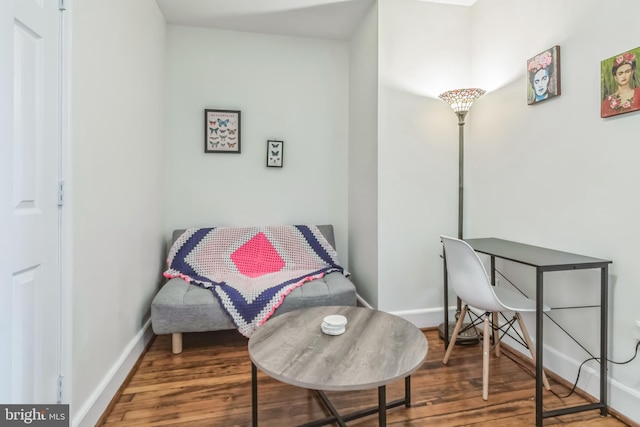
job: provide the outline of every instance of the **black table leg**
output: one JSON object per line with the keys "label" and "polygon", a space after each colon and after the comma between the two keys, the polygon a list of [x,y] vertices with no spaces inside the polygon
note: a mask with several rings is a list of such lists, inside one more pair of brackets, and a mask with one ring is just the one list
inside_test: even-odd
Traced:
{"label": "black table leg", "polygon": [[386,427],[386,412],[387,408],[386,401],[386,386],[383,385],[378,388],[378,398],[379,420],[379,427]]}
{"label": "black table leg", "polygon": [[603,406],[600,412],[602,416],[606,416],[608,412],[607,403],[607,354],[608,314],[608,267],[606,264],[601,270],[601,300],[600,353],[600,402]]}
{"label": "black table leg", "polygon": [[543,364],[543,271],[537,268],[536,273],[536,344],[536,362],[535,395],[536,399],[535,403],[536,411],[536,426],[543,426],[543,405],[542,386]]}
{"label": "black table leg", "polygon": [[258,409],[257,388],[257,370],[256,366],[252,362],[252,426],[257,427],[258,423]]}
{"label": "black table leg", "polygon": [[[326,395],[323,391],[315,391],[321,398],[326,407],[331,413],[333,418],[337,422],[340,427],[347,427],[345,419],[339,414],[337,410],[332,404]],[[320,424],[325,425],[326,424]]]}

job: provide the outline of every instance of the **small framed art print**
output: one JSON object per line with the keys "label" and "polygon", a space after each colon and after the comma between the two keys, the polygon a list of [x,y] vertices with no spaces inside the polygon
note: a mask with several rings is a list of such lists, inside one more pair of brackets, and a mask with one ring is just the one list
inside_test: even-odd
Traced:
{"label": "small framed art print", "polygon": [[236,110],[227,110],[205,109],[205,153],[241,153],[241,128],[240,124],[241,112]]}
{"label": "small framed art print", "polygon": [[267,140],[267,167],[283,167],[283,148],[284,142],[276,140]]}
{"label": "small framed art print", "polygon": [[640,110],[640,69],[637,68],[637,58],[640,57],[640,47],[620,53],[610,58],[601,61],[601,117],[605,118],[621,114]]}
{"label": "small framed art print", "polygon": [[560,46],[554,46],[538,54],[527,61],[527,74],[528,78],[527,89],[527,93],[528,105],[532,105],[557,96],[561,95],[560,55]]}

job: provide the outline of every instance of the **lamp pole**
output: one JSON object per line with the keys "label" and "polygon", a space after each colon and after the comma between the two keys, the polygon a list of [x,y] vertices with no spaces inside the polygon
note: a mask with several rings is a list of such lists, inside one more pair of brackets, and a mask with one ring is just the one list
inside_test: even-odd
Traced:
{"label": "lamp pole", "polygon": [[[473,88],[469,89],[458,89],[449,91],[442,93],[439,97],[449,103],[458,119],[459,133],[459,161],[458,204],[458,239],[463,239],[464,186],[464,132],[465,118],[474,101],[485,93],[484,89]],[[468,324],[463,324],[460,332],[456,340],[456,344],[468,344],[478,342],[478,336],[474,329],[470,328]],[[448,323],[448,295],[445,295],[445,322],[439,326],[440,337],[445,340],[445,344],[448,345],[451,334],[455,325],[455,322]],[[460,298],[457,298],[456,311],[456,320],[461,313],[462,303]]]}
{"label": "lamp pole", "polygon": [[458,118],[459,134],[459,181],[458,188],[459,186],[458,197],[458,239],[463,239],[463,206],[464,198],[463,200],[464,184],[464,128],[465,122],[464,120],[468,111],[455,112]]}

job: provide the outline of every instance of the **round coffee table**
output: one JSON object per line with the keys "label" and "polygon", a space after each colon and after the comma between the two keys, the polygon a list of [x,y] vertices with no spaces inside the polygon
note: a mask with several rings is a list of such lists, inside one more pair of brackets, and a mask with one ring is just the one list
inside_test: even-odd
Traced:
{"label": "round coffee table", "polygon": [[[358,307],[338,306],[308,308],[294,311],[272,318],[254,332],[249,340],[248,349],[252,364],[252,414],[253,426],[257,426],[258,405],[257,398],[257,369],[284,383],[317,391],[333,416],[304,426],[318,426],[337,422],[342,426],[346,426],[345,422],[378,412],[380,426],[386,426],[386,409],[402,405],[410,407],[410,375],[422,365],[427,355],[428,343],[423,333],[416,326],[401,318],[384,312]],[[378,387],[378,407],[340,416],[322,391],[344,391],[369,389]],[[348,319],[345,333],[337,336],[326,335],[321,330],[321,324],[325,316],[338,313]],[[401,378],[405,378],[405,399],[386,403],[386,385]]]}

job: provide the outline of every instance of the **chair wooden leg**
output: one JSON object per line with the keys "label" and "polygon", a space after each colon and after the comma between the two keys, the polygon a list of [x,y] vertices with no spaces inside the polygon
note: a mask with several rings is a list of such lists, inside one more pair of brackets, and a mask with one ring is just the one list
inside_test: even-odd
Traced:
{"label": "chair wooden leg", "polygon": [[498,325],[499,327],[499,319],[498,312],[493,312],[492,315],[492,319],[493,339],[496,357],[500,357],[501,355],[500,340]]}
{"label": "chair wooden leg", "polygon": [[482,396],[484,400],[488,400],[488,392],[489,370],[489,364],[490,342],[490,328],[489,313],[485,313],[484,318],[483,348],[483,392]]}
{"label": "chair wooden leg", "polygon": [[465,316],[468,308],[467,305],[464,305],[457,321],[444,357],[443,362],[446,365],[453,349],[455,345],[457,337],[464,321]]}
{"label": "chair wooden leg", "polygon": [[[532,358],[535,367],[536,363],[535,349],[530,336],[526,327],[519,313],[516,313],[516,317],[526,343],[529,348]],[[543,379],[542,379],[544,386],[547,390],[550,390],[550,385],[547,378],[543,367]]]}

